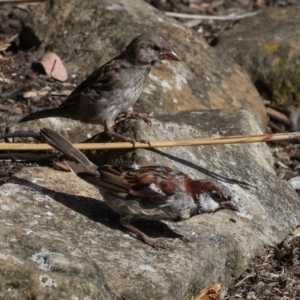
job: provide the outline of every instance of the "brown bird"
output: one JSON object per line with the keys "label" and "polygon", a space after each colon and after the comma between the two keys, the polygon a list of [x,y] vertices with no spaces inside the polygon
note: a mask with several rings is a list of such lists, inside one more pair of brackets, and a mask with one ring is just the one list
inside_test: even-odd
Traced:
{"label": "brown bird", "polygon": [[150,238],[144,233],[132,225],[131,221],[135,219],[146,219],[151,220],[160,225],[166,234],[174,238],[179,238],[184,241],[189,241],[184,236],[175,232],[164,223],[159,220],[175,221],[174,222],[188,219],[195,215],[205,213],[212,213],[222,209],[226,209],[239,211],[238,207],[232,199],[231,194],[227,188],[219,182],[211,180],[194,180],[184,173],[174,170],[168,167],[159,166],[127,167],[117,167],[109,165],[98,167],[88,160],[86,156],[76,148],[62,136],[51,129],[44,128],[39,132],[46,142],[70,158],[80,163],[66,162],[69,167],[77,176],[98,188],[106,204],[112,209],[120,215],[120,223],[126,228],[133,233],[136,238],[155,248],[166,248],[166,245]]}
{"label": "brown bird", "polygon": [[[159,34],[147,33],[137,37],[126,47],[125,51],[93,72],[87,79],[77,86],[64,102],[59,107],[36,112],[30,114],[22,118],[19,122],[23,122],[42,118],[55,117],[63,117],[81,121],[85,123],[99,124],[103,124],[105,132],[110,136],[124,141],[135,142],[135,140],[125,137],[114,132],[112,128],[113,123],[120,114],[125,118],[134,118],[143,119],[146,123],[151,123],[147,114],[140,114],[128,109],[133,106],[140,96],[145,82],[151,69],[155,62],[165,59],[179,61],[179,57],[173,49],[167,39]],[[136,140],[139,141],[149,143],[145,140]]]}

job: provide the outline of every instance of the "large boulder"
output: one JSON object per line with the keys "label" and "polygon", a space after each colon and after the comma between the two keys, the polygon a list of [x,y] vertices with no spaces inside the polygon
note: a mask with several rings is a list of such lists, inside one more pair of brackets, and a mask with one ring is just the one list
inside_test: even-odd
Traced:
{"label": "large boulder", "polygon": [[252,18],[244,19],[231,30],[222,33],[217,49],[219,55],[225,59],[233,60],[239,64],[248,71],[252,80],[259,90],[267,97],[279,105],[292,106],[300,106],[300,74],[299,70],[300,64],[300,29],[299,25],[300,13],[300,6],[280,8],[266,10]]}
{"label": "large boulder", "polygon": [[[36,299],[47,299],[51,300],[64,299],[91,299],[112,300],[116,299],[107,286],[102,272],[99,267],[91,258],[87,256],[85,251],[76,241],[72,241],[70,236],[65,235],[62,231],[54,229],[56,225],[60,226],[60,218],[52,217],[55,212],[52,208],[51,197],[46,200],[44,195],[34,193],[34,189],[23,185],[19,175],[16,182],[16,178],[9,184],[1,188],[0,212],[1,216],[0,243],[0,298],[9,300]],[[46,209],[42,211],[37,203],[32,202],[33,198]],[[35,168],[29,171],[37,174]],[[49,174],[50,182],[54,178]],[[23,183],[28,181],[23,177]],[[70,197],[66,195],[65,201]],[[40,226],[40,230],[35,230]],[[12,198],[16,199],[11,202]]]}
{"label": "large boulder", "polygon": [[[83,297],[84,293],[94,299],[102,285],[101,269],[111,290],[123,299],[155,299],[188,299],[199,290],[216,282],[228,285],[238,276],[258,250],[266,244],[275,245],[300,223],[300,203],[297,195],[288,183],[276,177],[272,167],[272,158],[267,146],[262,143],[249,144],[208,146],[106,151],[91,155],[94,161],[124,165],[138,164],[143,165],[166,165],[188,173],[193,178],[217,177],[230,189],[236,202],[240,208],[240,213],[221,211],[214,214],[199,215],[181,223],[168,223],[175,230],[193,240],[188,244],[165,237],[163,233],[151,226],[151,222],[140,221],[136,225],[152,237],[167,243],[171,249],[157,250],[129,236],[118,222],[118,216],[105,205],[97,189],[69,173],[44,167],[24,168],[0,188],[0,202],[1,238],[0,259],[8,257],[21,266],[19,273],[14,273],[15,281],[26,276],[25,272],[30,268],[31,278],[50,277],[45,282],[55,282],[55,286],[51,286],[57,293],[63,291],[71,293],[75,297]],[[245,110],[234,109],[230,110],[197,111],[171,116],[163,116],[168,122],[154,121],[151,127],[141,121],[129,120],[118,124],[116,130],[125,134],[134,134],[152,140],[174,140],[218,135],[255,134],[261,133],[254,116]],[[33,286],[41,292],[46,288],[41,279],[36,279]],[[0,272],[2,286],[8,286],[8,279]],[[185,123],[194,123],[198,128]],[[22,280],[24,285],[32,283]],[[7,268],[2,264],[0,269]]]}

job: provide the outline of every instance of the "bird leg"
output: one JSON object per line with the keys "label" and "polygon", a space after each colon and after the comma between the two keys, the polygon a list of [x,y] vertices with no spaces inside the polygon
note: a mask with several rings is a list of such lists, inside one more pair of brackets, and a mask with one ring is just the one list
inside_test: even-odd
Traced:
{"label": "bird leg", "polygon": [[136,119],[140,119],[144,121],[149,125],[151,125],[152,124],[150,119],[149,118],[149,114],[145,113],[139,113],[134,111],[130,109],[126,111],[119,114],[117,118],[115,119],[115,123],[120,121],[123,120],[130,118]]}
{"label": "bird leg", "polygon": [[133,233],[135,238],[140,240],[152,247],[157,249],[161,248],[163,249],[167,249],[168,247],[165,243],[159,242],[154,240],[149,237],[144,233],[132,225],[130,223],[131,219],[128,219],[128,217],[120,217],[120,222],[122,226],[126,228]]}
{"label": "bird leg", "polygon": [[168,225],[163,222],[154,220],[151,220],[151,224],[152,222],[155,226],[156,227],[161,230],[169,237],[173,238],[177,238],[183,241],[184,242],[191,242],[191,240],[180,234],[171,229]]}
{"label": "bird leg", "polygon": [[150,146],[151,146],[150,142],[148,140],[144,139],[134,139],[127,137],[124,136],[115,132],[110,125],[108,120],[105,120],[104,125],[104,132],[109,136],[113,138],[115,138],[122,141],[129,142],[133,144],[133,147],[135,147],[135,142],[138,142],[147,144]]}

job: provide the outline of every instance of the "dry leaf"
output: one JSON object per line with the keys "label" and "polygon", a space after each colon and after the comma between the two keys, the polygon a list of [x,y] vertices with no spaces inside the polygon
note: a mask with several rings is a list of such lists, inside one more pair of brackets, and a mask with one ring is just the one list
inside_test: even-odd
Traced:
{"label": "dry leaf", "polygon": [[191,298],[191,300],[219,300],[220,298],[219,293],[221,289],[221,285],[219,284],[215,284],[203,290],[196,296]]}
{"label": "dry leaf", "polygon": [[59,162],[54,162],[55,165],[60,168],[64,170],[69,172],[70,170],[70,169],[65,163]]}
{"label": "dry leaf", "polygon": [[37,91],[27,91],[29,92],[24,92],[23,94],[23,98],[33,98],[37,97]]}
{"label": "dry leaf", "polygon": [[47,96],[49,93],[51,89],[49,86],[47,86],[42,89],[38,91],[36,90],[28,91],[23,93],[23,98],[32,98],[34,102],[36,102],[40,100],[43,96]]}
{"label": "dry leaf", "polygon": [[46,74],[60,81],[66,81],[68,77],[67,72],[61,60],[58,55],[53,52],[46,52],[40,61],[45,70]]}
{"label": "dry leaf", "polygon": [[22,3],[16,5],[16,7],[27,12],[28,12],[35,6],[39,4],[39,2],[43,2],[45,0],[36,0],[32,2],[27,1],[29,2],[25,3],[22,4]]}

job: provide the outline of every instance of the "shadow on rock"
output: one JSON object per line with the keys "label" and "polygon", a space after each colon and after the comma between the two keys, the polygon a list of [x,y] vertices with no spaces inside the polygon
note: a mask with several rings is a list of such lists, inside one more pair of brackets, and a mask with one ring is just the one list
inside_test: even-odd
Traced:
{"label": "shadow on rock", "polygon": [[[16,183],[33,189],[42,194],[50,197],[54,200],[62,204],[68,208],[80,214],[85,216],[91,220],[95,222],[100,223],[112,229],[117,229],[127,233],[128,231],[120,225],[119,219],[119,215],[109,208],[103,201],[88,197],[74,195],[56,191],[21,178],[13,177],[12,178]],[[140,219],[132,222],[132,224],[137,225],[137,227],[151,237],[155,238],[158,237],[164,237],[168,238],[168,236],[163,233],[156,224],[149,220],[144,220]]]}

